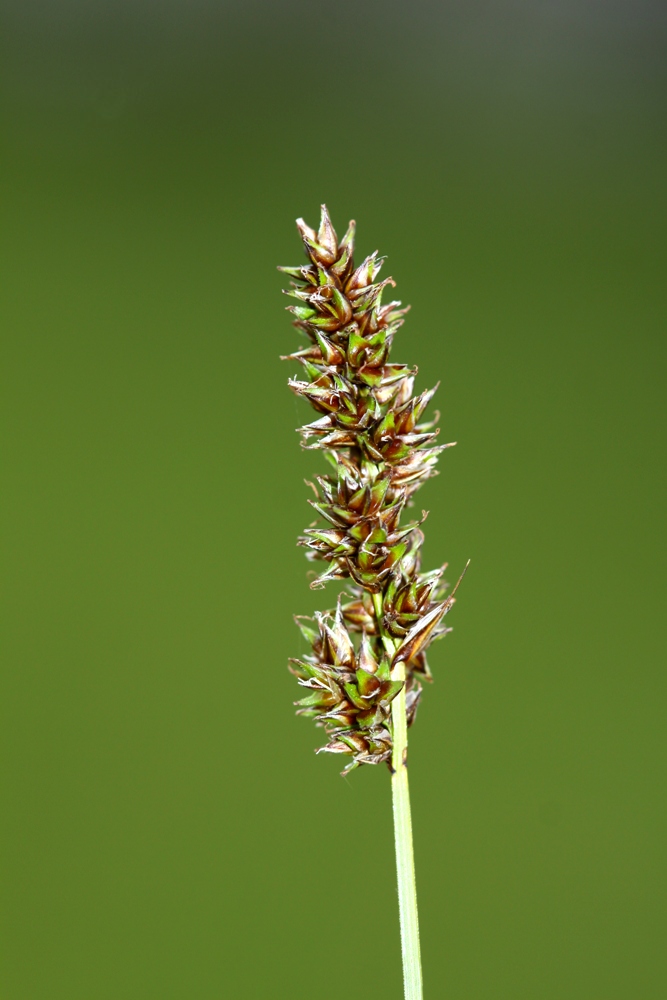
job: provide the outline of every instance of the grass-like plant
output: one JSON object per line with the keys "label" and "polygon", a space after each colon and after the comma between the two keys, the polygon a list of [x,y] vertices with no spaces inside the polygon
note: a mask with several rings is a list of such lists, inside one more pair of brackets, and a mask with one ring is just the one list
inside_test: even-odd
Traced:
{"label": "grass-like plant", "polygon": [[436,445],[437,419],[420,421],[437,387],[413,396],[415,369],[388,361],[392,342],[408,311],[396,300],[382,306],[383,289],[395,284],[392,278],[376,281],[383,261],[375,251],[356,268],[353,257],[355,222],[339,242],[324,205],[318,231],[296,220],[309,263],[303,266],[279,268],[291,278],[289,294],[298,303],[288,307],[308,345],[287,357],[301,364],[304,377],[288,380],[293,392],[310,402],[320,416],[300,429],[303,448],[322,450],[331,467],[328,475],[316,477],[311,504],[322,523],[314,522],[299,540],[309,559],[326,563],[326,568],[310,585],[319,590],[330,580],[351,580],[350,590],[339,597],[336,609],[295,619],[312,652],[289,664],[307,694],[297,703],[297,714],[313,718],[329,739],[321,750],[350,757],[343,775],[363,764],[387,763],[391,772],[405,1000],[422,1000],[422,980],[407,765],[407,729],[414,721],[424,679],[432,680],[425,652],[432,641],[450,631],[442,622],[454,602],[456,588],[447,596],[442,567],[424,574],[419,570],[424,510],[420,519],[401,524],[402,515],[425,480],[436,474],[435,466],[441,452],[452,445]]}

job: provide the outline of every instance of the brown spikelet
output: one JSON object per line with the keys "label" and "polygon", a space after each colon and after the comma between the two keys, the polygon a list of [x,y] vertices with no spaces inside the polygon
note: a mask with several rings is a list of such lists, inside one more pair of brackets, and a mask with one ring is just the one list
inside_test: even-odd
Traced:
{"label": "brown spikelet", "polygon": [[395,285],[392,278],[377,280],[384,261],[375,251],[357,267],[353,258],[355,222],[339,241],[324,205],[317,232],[299,218],[297,225],[309,263],[303,266],[279,268],[291,278],[287,294],[295,301],[288,308],[306,345],[289,356],[302,370],[288,381],[291,389],[311,404],[318,418],[300,428],[303,448],[323,451],[332,468],[312,484],[317,499],[308,499],[319,518],[299,539],[309,559],[326,565],[310,586],[318,590],[331,580],[350,579],[349,593],[336,610],[296,621],[312,651],[289,666],[308,693],[297,704],[297,713],[310,717],[327,732],[328,743],[320,749],[353,757],[346,772],[360,764],[390,761],[392,748],[391,702],[404,684],[392,678],[392,667],[401,660],[405,665],[406,709],[409,723],[413,722],[422,688],[418,678],[432,679],[425,654],[430,643],[450,630],[442,622],[454,602],[442,577],[445,567],[428,573],[420,573],[421,525],[427,516],[408,520],[404,514],[418,488],[434,474],[439,455],[451,444],[438,444],[437,416],[424,422],[423,415],[438,386],[414,396],[415,368],[389,361],[393,340],[408,311],[398,300],[383,304],[383,295]]}

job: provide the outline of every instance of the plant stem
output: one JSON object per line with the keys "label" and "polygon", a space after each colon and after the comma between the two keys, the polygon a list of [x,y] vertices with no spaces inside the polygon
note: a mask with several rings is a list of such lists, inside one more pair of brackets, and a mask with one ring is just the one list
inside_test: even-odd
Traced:
{"label": "plant stem", "polygon": [[[399,913],[405,1000],[422,1000],[423,994],[418,915],[407,761],[408,743],[405,686],[392,701],[393,750],[392,755],[392,794],[399,906]],[[373,594],[374,609],[379,630],[388,652],[392,655],[394,648],[393,640],[387,635],[383,626],[382,597],[378,594]],[[405,663],[399,660],[392,672],[392,679],[405,682]]]}
{"label": "plant stem", "polygon": [[[392,767],[392,791],[397,873],[405,1000],[423,1000],[418,916],[407,764],[407,725],[404,688],[392,702],[393,744]],[[394,670],[393,676],[396,680],[405,678],[405,666],[401,661]]]}

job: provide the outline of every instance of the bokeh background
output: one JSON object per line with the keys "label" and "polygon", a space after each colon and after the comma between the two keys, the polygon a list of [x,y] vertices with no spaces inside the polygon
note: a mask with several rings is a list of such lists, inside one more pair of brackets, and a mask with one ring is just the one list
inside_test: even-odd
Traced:
{"label": "bokeh background", "polygon": [[449,560],[452,578],[472,559],[447,639],[432,650],[436,685],[427,690],[410,746],[426,996],[451,1000],[657,1000],[666,996],[665,623],[665,8],[645,0],[505,0],[374,2],[12,0],[4,5],[3,214],[6,633],[2,995],[9,1000],[210,1000],[222,998],[402,997],[388,773],[371,767],[340,780],[340,759],[315,757],[319,733],[291,713],[296,688],[284,664],[301,646],[290,616],[332,604],[333,596],[310,592],[297,534],[311,518],[304,478],[323,466],[316,454],[301,454],[293,429],[307,413],[284,386],[294,367],[277,359],[297,346],[274,265],[301,262],[294,217],[314,222],[325,199],[340,231],[355,216],[362,255],[380,247],[412,313],[397,339],[395,358],[419,364],[421,389],[438,381],[444,439],[459,441],[420,496],[428,509],[426,567]]}

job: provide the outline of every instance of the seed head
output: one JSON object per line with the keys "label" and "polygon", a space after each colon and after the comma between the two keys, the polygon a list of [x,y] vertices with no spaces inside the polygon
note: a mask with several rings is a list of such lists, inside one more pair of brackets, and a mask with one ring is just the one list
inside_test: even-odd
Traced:
{"label": "seed head", "polygon": [[[450,631],[442,622],[455,600],[443,579],[444,568],[421,574],[420,552],[424,537],[420,527],[428,514],[403,522],[405,508],[413,506],[413,495],[427,479],[437,474],[435,463],[449,444],[437,444],[437,412],[431,420],[422,419],[437,387],[413,396],[416,368],[389,362],[393,340],[409,309],[399,301],[381,302],[386,289],[395,286],[393,279],[376,280],[384,261],[376,251],[355,268],[353,221],[340,242],[324,205],[318,231],[296,220],[308,261],[305,266],[279,268],[292,279],[285,293],[297,302],[287,307],[307,344],[285,358],[299,363],[302,372],[287,382],[292,390],[311,404],[319,417],[299,429],[303,449],[323,451],[332,470],[312,485],[318,499],[308,501],[322,522],[306,529],[297,543],[305,548],[307,558],[326,565],[310,586],[318,590],[331,580],[350,579],[349,590],[334,610],[295,620],[312,651],[302,659],[291,659],[290,669],[309,693],[297,703],[297,714],[313,718],[329,737],[323,750],[353,757],[343,774],[361,764],[389,762],[392,749],[391,702],[405,684],[408,724],[413,722],[421,692],[419,678],[432,680],[425,653],[431,642]],[[405,681],[392,679],[392,671],[400,661],[405,665]]]}

